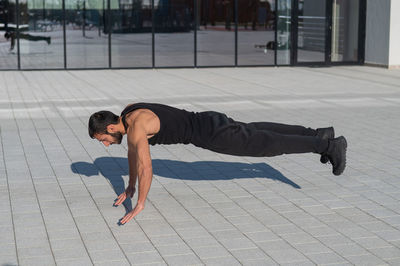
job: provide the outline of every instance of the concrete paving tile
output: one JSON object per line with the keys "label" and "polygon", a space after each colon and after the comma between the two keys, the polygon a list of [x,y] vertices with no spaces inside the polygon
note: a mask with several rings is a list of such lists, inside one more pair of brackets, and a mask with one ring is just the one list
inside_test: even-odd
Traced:
{"label": "concrete paving tile", "polygon": [[257,248],[253,249],[246,249],[230,250],[231,254],[238,260],[241,262],[246,261],[244,260],[261,259],[268,258],[268,257],[261,249]]}
{"label": "concrete paving tile", "polygon": [[93,264],[96,266],[126,266],[130,265],[127,260],[121,260],[117,261],[110,261],[94,262]]}
{"label": "concrete paving tile", "polygon": [[322,264],[326,264],[343,263],[347,261],[342,257],[335,253],[331,252],[328,253],[309,254],[308,253],[308,258],[312,260],[314,262],[319,265]]}
{"label": "concrete paving tile", "polygon": [[172,256],[189,254],[193,254],[193,252],[190,247],[189,247],[185,244],[177,244],[179,245],[175,245],[159,246],[157,248],[158,252],[163,256],[161,257]]}
{"label": "concrete paving tile", "polygon": [[219,244],[218,242],[215,238],[210,235],[211,236],[196,238],[191,238],[185,239],[185,242],[192,248],[201,247],[214,246],[218,246]]}
{"label": "concrete paving tile", "polygon": [[151,252],[132,253],[127,253],[126,255],[128,258],[130,263],[133,264],[146,264],[161,263],[164,261],[158,252],[150,251]]}
{"label": "concrete paving tile", "polygon": [[332,250],[319,242],[312,242],[310,243],[303,243],[293,244],[293,245],[297,250],[306,255],[310,254],[327,253],[332,252]]}
{"label": "concrete paving tile", "polygon": [[166,262],[170,265],[200,265],[204,264],[198,259],[198,257],[193,254],[187,254],[185,255],[170,256],[164,257],[164,258]]}
{"label": "concrete paving tile", "polygon": [[255,242],[261,242],[273,240],[277,240],[281,239],[280,237],[273,232],[271,231],[265,230],[267,231],[253,232],[244,234],[251,240]]}
{"label": "concrete paving tile", "polygon": [[225,248],[220,245],[216,246],[198,247],[194,247],[193,249],[195,253],[201,260],[211,258],[224,257],[228,257],[230,254]]}
{"label": "concrete paving tile", "polygon": [[376,256],[384,260],[400,258],[400,249],[396,247],[385,247],[383,248],[370,249],[368,250]]}
{"label": "concrete paving tile", "polygon": [[18,265],[18,263],[17,256],[15,255],[1,255],[0,258],[1,262],[2,260],[3,265],[11,266]]}
{"label": "concrete paving tile", "polygon": [[65,260],[83,258],[88,257],[88,253],[87,252],[84,248],[78,246],[70,249],[67,249],[53,250],[53,253],[56,260]]}
{"label": "concrete paving tile", "polygon": [[151,242],[137,242],[135,243],[125,244],[121,244],[121,247],[125,253],[137,253],[142,252],[157,251]]}
{"label": "concrete paving tile", "polygon": [[19,259],[20,265],[24,265],[41,266],[45,266],[56,265],[53,257],[51,256],[38,256],[36,257],[31,257],[21,258]]}
{"label": "concrete paving tile", "polygon": [[225,248],[229,250],[240,249],[250,249],[257,248],[257,246],[250,240],[248,238],[242,237],[243,238],[228,239],[224,239],[220,240],[220,241]]}
{"label": "concrete paving tile", "polygon": [[263,259],[247,260],[242,262],[242,265],[246,265],[251,266],[251,265],[255,266],[260,265],[266,265],[270,266],[275,265],[279,265],[270,258],[265,258]]}
{"label": "concrete paving tile", "polygon": [[376,237],[368,237],[364,238],[357,238],[353,239],[354,242],[367,249],[384,247],[388,247],[392,246],[391,244],[385,241],[380,238]]}
{"label": "concrete paving tile", "polygon": [[76,259],[72,259],[58,260],[56,258],[57,265],[66,266],[88,266],[93,265],[93,264],[89,257],[85,257],[83,258]]}
{"label": "concrete paving tile", "polygon": [[221,265],[226,266],[243,265],[237,261],[233,256],[228,256],[230,257],[224,257],[212,258],[204,259],[203,262],[207,265],[213,265],[217,266]]}
{"label": "concrete paving tile", "polygon": [[50,246],[46,245],[48,246],[35,247],[23,248],[17,248],[18,257],[21,259],[40,256],[45,257],[53,256],[52,255],[52,253],[50,249]]}
{"label": "concrete paving tile", "polygon": [[280,264],[286,263],[290,263],[306,261],[307,259],[305,256],[298,251],[292,248],[291,249],[283,250],[272,250],[267,252],[268,255],[275,261]]}
{"label": "concrete paving tile", "polygon": [[367,254],[369,253],[367,250],[356,244],[348,244],[344,245],[340,245],[332,246],[331,249],[337,253],[339,255],[343,257],[357,255]]}
{"label": "concrete paving tile", "polygon": [[372,265],[386,265],[385,261],[382,260],[375,256],[371,254],[367,254],[367,255],[348,256],[344,258],[349,261],[355,265],[367,265],[365,266]]}
{"label": "concrete paving tile", "polygon": [[117,250],[109,250],[93,251],[89,251],[90,257],[94,263],[95,262],[112,261],[126,260],[124,253],[119,249],[115,249]]}

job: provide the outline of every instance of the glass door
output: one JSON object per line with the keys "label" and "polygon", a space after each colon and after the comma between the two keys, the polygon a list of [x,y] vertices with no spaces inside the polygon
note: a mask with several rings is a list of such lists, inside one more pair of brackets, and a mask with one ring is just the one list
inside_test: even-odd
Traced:
{"label": "glass door", "polygon": [[331,52],[331,61],[334,62],[353,61],[353,62],[358,60],[358,44],[359,18],[360,0],[333,0],[332,7],[332,36],[331,43],[332,47]]}
{"label": "glass door", "polygon": [[320,62],[322,63],[326,61],[326,45],[327,37],[326,30],[329,22],[327,16],[327,0],[298,0],[298,4],[294,7],[297,17],[297,36],[295,39],[296,43],[295,52],[296,63],[303,63]]}

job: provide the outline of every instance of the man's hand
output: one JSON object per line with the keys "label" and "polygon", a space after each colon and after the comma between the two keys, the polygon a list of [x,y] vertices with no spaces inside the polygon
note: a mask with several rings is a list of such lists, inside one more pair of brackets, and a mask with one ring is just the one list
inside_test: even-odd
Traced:
{"label": "man's hand", "polygon": [[123,193],[119,195],[114,204],[114,206],[118,206],[125,201],[125,200],[128,196],[132,198],[136,190],[134,186],[130,186],[130,184]]}
{"label": "man's hand", "polygon": [[122,225],[128,222],[132,219],[144,209],[144,205],[138,203],[132,211],[127,214],[121,219],[119,223]]}

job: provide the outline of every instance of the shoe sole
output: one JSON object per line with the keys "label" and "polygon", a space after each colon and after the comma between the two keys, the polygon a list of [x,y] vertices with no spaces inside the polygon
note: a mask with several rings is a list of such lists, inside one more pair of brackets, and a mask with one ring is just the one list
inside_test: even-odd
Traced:
{"label": "shoe sole", "polygon": [[343,151],[342,149],[343,154],[342,159],[340,165],[337,167],[336,171],[333,171],[333,174],[337,176],[342,174],[344,171],[346,166],[346,162],[347,146],[347,139],[346,141],[345,137],[342,136],[338,138],[342,142],[343,148],[342,146]]}

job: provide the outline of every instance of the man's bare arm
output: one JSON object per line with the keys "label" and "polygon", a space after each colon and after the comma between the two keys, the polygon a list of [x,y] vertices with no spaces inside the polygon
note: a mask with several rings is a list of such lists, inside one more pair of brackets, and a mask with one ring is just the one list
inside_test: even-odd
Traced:
{"label": "man's bare arm", "polygon": [[129,213],[121,220],[121,225],[129,221],[144,209],[145,202],[151,185],[153,172],[152,171],[152,166],[149,145],[147,139],[147,134],[143,124],[142,125],[139,119],[132,127],[132,132],[128,134],[128,154],[131,154],[132,158],[134,158],[133,162],[136,170],[139,181],[139,186],[138,201],[134,209]]}
{"label": "man's bare arm", "polygon": [[128,150],[128,155],[129,175],[129,182],[127,187],[123,193],[119,195],[114,204],[115,206],[119,206],[122,202],[124,202],[127,197],[131,197],[131,199],[136,191],[137,172],[136,159],[136,154],[134,150],[132,149],[131,148],[129,152]]}

